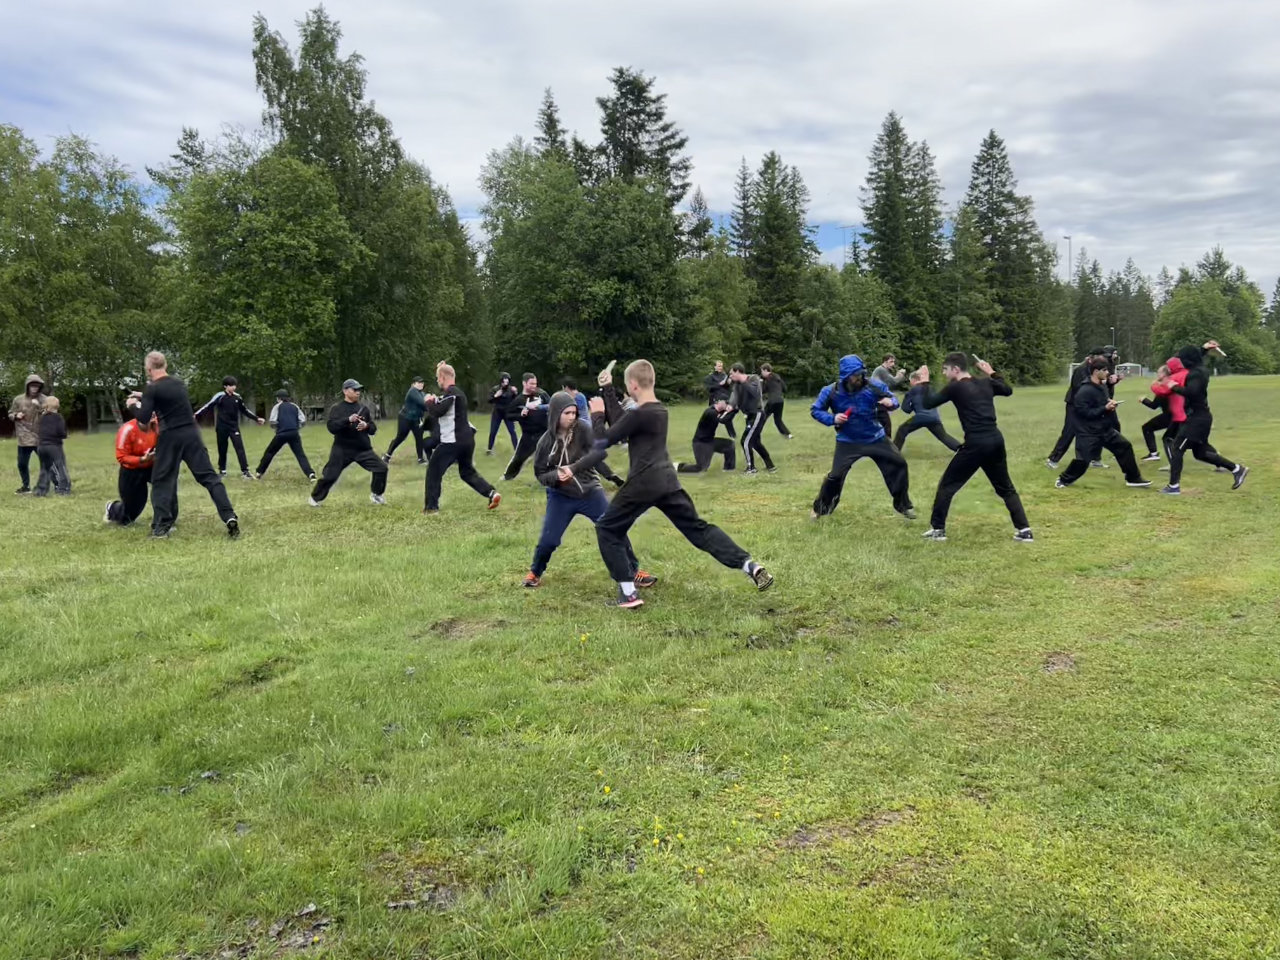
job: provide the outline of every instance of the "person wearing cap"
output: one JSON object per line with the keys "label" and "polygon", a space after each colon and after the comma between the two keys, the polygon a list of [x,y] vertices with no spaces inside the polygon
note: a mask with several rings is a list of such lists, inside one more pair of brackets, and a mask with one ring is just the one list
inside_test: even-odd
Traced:
{"label": "person wearing cap", "polygon": [[426,411],[424,389],[425,379],[419,374],[413,378],[398,417],[397,433],[383,457],[384,462],[389,464],[396,449],[411,432],[414,436],[417,455],[418,465],[428,463],[424,446],[422,422]]}
{"label": "person wearing cap", "polygon": [[469,421],[466,395],[456,385],[455,369],[447,363],[441,363],[436,370],[437,381],[443,393],[439,396],[429,395],[425,398],[427,414],[434,424],[433,434],[438,441],[429,461],[425,484],[424,514],[438,514],[443,477],[449,467],[457,463],[459,476],[474,490],[488,500],[489,509],[495,509],[503,499],[496,489],[478,473],[474,466],[475,432]]}
{"label": "person wearing cap", "polygon": [[242,475],[246,479],[255,479],[249,471],[247,456],[239,428],[241,416],[262,425],[266,421],[255,416],[247,408],[243,399],[236,391],[238,380],[233,376],[225,376],[223,382],[223,390],[216,394],[203,406],[195,412],[196,419],[212,408],[216,410],[215,430],[218,455],[218,469],[220,476],[226,477],[227,450],[229,440],[235,450]]}
{"label": "person wearing cap", "polygon": [[277,401],[270,412],[267,423],[275,430],[275,435],[268,445],[255,472],[255,478],[260,480],[267,470],[274,457],[284,446],[288,445],[304,475],[314,483],[316,476],[302,445],[300,432],[306,421],[306,416],[299,406],[291,401],[288,389],[281,389],[276,392]]}
{"label": "person wearing cap", "polygon": [[354,379],[346,379],[342,385],[344,399],[330,408],[327,419],[327,428],[334,438],[329,459],[309,499],[309,506],[319,507],[344,470],[353,462],[372,474],[370,500],[377,505],[385,504],[384,494],[387,482],[388,466],[373,450],[370,438],[377,430],[376,421],[368,406],[361,402],[362,383]]}
{"label": "person wearing cap", "polygon": [[491,414],[490,431],[486,455],[493,455],[493,449],[500,427],[505,425],[514,449],[519,444],[511,412],[512,406],[519,393],[518,388],[512,383],[510,373],[500,371],[499,382],[490,389]]}

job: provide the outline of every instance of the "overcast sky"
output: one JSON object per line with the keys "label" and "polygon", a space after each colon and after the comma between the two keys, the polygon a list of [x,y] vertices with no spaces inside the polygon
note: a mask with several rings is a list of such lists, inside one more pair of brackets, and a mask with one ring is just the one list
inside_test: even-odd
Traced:
{"label": "overcast sky", "polygon": [[[477,175],[487,153],[519,133],[529,136],[543,87],[553,87],[566,125],[595,138],[596,103],[612,67],[629,64],[657,77],[672,117],[687,132],[698,184],[715,212],[729,210],[734,172],[744,154],[754,166],[769,148],[800,169],[813,194],[812,214],[826,258],[839,262],[843,226],[860,222],[859,192],[871,143],[887,110],[899,111],[912,138],[928,140],[937,156],[949,204],[963,193],[975,148],[990,127],[1006,139],[1022,190],[1033,196],[1041,229],[1066,254],[1065,233],[1112,269],[1131,256],[1147,274],[1193,261],[1216,243],[1270,292],[1280,269],[1280,3],[1273,0],[1084,0],[1050,3],[1033,0],[789,0],[649,0],[643,3],[567,0],[337,0],[326,5],[344,28],[346,48],[366,58],[370,92],[412,155],[428,165],[466,215],[480,204]],[[224,124],[257,125],[261,111],[251,64],[251,17],[259,11],[292,41],[309,4],[273,0],[188,4],[143,0],[114,4],[81,0],[0,4],[0,122],[16,124],[46,148],[59,133],[82,133],[137,171],[169,154],[183,124],[213,135]]]}

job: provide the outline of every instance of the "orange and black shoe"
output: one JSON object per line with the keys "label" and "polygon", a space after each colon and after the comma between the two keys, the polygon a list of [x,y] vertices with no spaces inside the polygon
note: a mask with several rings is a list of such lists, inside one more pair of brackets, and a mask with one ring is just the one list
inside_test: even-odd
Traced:
{"label": "orange and black shoe", "polygon": [[496,508],[500,505],[502,498],[501,494],[495,490],[489,495],[488,502],[488,509],[492,510]]}
{"label": "orange and black shoe", "polygon": [[525,588],[534,589],[539,587],[541,582],[539,576],[530,571],[530,572],[526,574],[522,582],[522,584]]}
{"label": "orange and black shoe", "polygon": [[654,586],[657,582],[656,577],[642,570],[638,570],[632,579],[637,588],[646,588]]}

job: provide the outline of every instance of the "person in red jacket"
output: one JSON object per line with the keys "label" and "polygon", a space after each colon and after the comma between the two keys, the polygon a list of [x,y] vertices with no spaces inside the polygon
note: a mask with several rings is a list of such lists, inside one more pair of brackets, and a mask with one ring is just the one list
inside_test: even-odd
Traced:
{"label": "person in red jacket", "polygon": [[141,403],[140,397],[130,397],[126,402],[126,409],[134,413],[134,419],[127,420],[117,431],[115,452],[119,466],[118,488],[119,500],[108,501],[104,515],[104,522],[125,526],[132,524],[145,508],[148,498],[157,434],[153,422],[144,424],[135,419]]}
{"label": "person in red jacket", "polygon": [[[1167,461],[1172,459],[1172,446],[1186,421],[1185,402],[1184,396],[1174,390],[1175,386],[1181,388],[1185,383],[1188,370],[1177,356],[1169,358],[1164,368],[1168,371],[1151,385],[1151,391],[1159,397],[1167,398],[1170,423],[1162,438],[1162,443]],[[1206,450],[1216,453],[1216,449],[1206,443]],[[1162,467],[1160,472],[1168,472],[1168,467]]]}

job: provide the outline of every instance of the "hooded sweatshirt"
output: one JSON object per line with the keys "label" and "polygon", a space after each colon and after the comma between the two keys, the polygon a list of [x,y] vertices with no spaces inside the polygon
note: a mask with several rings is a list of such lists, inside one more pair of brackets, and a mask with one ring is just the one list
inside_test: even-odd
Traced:
{"label": "hooded sweatshirt", "polygon": [[[566,391],[559,391],[551,397],[548,410],[548,427],[536,446],[534,456],[534,472],[538,481],[552,491],[578,500],[602,488],[595,469],[605,458],[605,451],[595,449],[594,440],[605,435],[604,415],[599,415],[589,423],[578,417],[566,438],[562,437],[558,428],[559,420],[564,410],[576,405],[573,396]],[[573,472],[573,477],[566,483],[559,482],[558,473],[561,466],[568,466]]]}
{"label": "hooded sweatshirt", "polygon": [[863,386],[853,389],[849,379],[865,372],[865,365],[858,355],[847,355],[839,361],[839,380],[823,388],[811,408],[811,417],[826,426],[835,426],[835,414],[848,413],[849,417],[844,424],[836,428],[836,442],[865,444],[877,442],[886,436],[878,420],[877,411],[881,398],[892,400],[892,410],[900,406],[886,386],[875,380],[865,380]]}
{"label": "hooded sweatshirt", "polygon": [[[9,419],[14,422],[16,439],[19,447],[35,447],[39,445],[38,422],[43,411],[44,399],[43,395],[44,381],[37,374],[31,374],[26,378],[23,393],[14,397],[8,412]],[[40,388],[33,397],[28,395],[31,384],[37,384]],[[19,413],[23,414],[23,419],[16,419]]]}
{"label": "hooded sweatshirt", "polygon": [[505,372],[500,372],[500,381],[490,389],[489,396],[494,410],[503,415],[507,414],[520,390],[511,381],[510,375]]}
{"label": "hooded sweatshirt", "polygon": [[1187,421],[1206,420],[1211,418],[1207,397],[1209,375],[1203,364],[1203,350],[1195,345],[1185,347],[1178,352],[1177,359],[1186,367],[1186,374],[1181,384],[1174,386],[1173,392],[1182,396],[1185,403],[1185,416]]}
{"label": "hooded sweatshirt", "polygon": [[1168,412],[1173,422],[1178,423],[1185,421],[1186,417],[1184,397],[1174,391],[1169,382],[1182,386],[1186,379],[1187,371],[1180,358],[1174,357],[1166,361],[1170,374],[1166,381],[1157,381],[1151,385],[1151,390],[1159,397],[1166,398],[1168,405]]}

